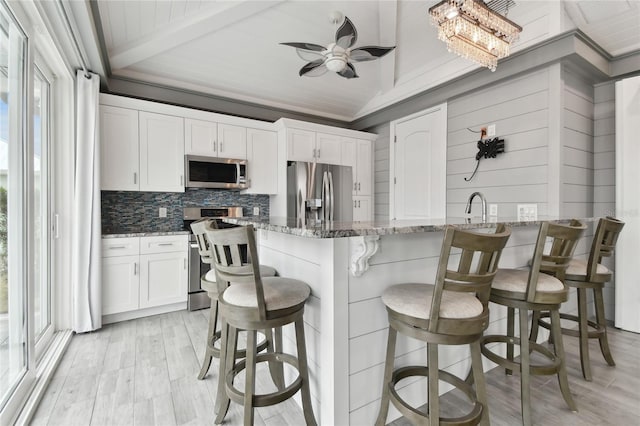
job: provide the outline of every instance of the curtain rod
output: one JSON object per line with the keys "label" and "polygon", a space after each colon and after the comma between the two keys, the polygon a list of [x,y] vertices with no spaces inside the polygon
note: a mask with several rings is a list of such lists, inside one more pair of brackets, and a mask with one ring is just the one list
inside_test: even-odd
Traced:
{"label": "curtain rod", "polygon": [[68,32],[71,38],[77,55],[81,63],[85,78],[91,79],[91,75],[87,67],[87,64],[83,55],[79,44],[75,34],[73,30],[73,27],[64,7],[61,0],[58,0],[56,3],[61,14],[66,24]]}

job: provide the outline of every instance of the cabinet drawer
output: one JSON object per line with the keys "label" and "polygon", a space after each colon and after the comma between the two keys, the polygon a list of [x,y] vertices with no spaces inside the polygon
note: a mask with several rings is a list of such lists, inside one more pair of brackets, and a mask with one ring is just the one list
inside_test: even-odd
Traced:
{"label": "cabinet drawer", "polygon": [[140,239],[140,254],[150,254],[157,253],[174,252],[178,251],[185,252],[188,250],[188,235],[183,235],[160,236],[142,237]]}
{"label": "cabinet drawer", "polygon": [[102,257],[126,256],[129,255],[138,255],[140,245],[138,237],[126,237],[124,238],[110,238],[102,239]]}

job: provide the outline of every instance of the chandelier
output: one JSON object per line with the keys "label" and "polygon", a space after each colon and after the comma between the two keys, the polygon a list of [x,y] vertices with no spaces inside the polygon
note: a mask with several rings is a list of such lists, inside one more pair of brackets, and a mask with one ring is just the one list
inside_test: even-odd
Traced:
{"label": "chandelier", "polygon": [[[433,25],[438,26],[438,38],[446,43],[448,50],[488,68],[492,71],[496,69],[498,59],[508,57],[510,44],[517,39],[522,28],[488,6],[481,0],[443,0],[429,9]],[[494,0],[490,3],[498,3],[505,5],[507,12],[509,6],[515,4],[512,0]]]}

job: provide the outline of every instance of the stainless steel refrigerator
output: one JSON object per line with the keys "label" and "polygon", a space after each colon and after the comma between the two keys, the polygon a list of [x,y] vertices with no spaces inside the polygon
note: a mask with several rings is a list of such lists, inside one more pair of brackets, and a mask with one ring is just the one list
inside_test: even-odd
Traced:
{"label": "stainless steel refrigerator", "polygon": [[353,218],[353,206],[352,197],[353,179],[352,168],[348,166],[341,166],[297,161],[288,163],[287,172],[287,214],[289,218],[294,218],[303,224],[311,224],[326,221],[339,221],[350,222]]}

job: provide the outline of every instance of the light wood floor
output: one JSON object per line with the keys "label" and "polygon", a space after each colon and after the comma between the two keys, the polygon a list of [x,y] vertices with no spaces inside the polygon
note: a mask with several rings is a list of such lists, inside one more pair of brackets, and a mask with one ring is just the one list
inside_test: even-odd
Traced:
{"label": "light wood floor", "polygon": [[[99,331],[75,336],[62,360],[32,421],[34,425],[212,425],[217,372],[215,360],[207,377],[202,381],[196,380],[204,350],[209,310],[192,312],[183,311],[109,325]],[[539,425],[640,425],[640,335],[612,330],[610,341],[617,367],[608,367],[600,355],[596,342],[591,343],[593,382],[585,382],[581,376],[576,339],[565,338],[568,360],[570,386],[579,409],[578,413],[571,413],[565,405],[554,377],[537,377],[532,380],[532,406],[534,422]],[[495,369],[487,374],[491,419],[493,426],[520,424],[519,376],[505,376],[501,370]],[[293,401],[287,401],[277,406],[256,409],[255,423],[259,425],[304,425],[301,411]],[[224,424],[236,425],[243,423],[240,406],[233,403]],[[258,392],[273,390],[268,371],[264,368],[259,373]],[[442,405],[453,411],[460,404],[456,394],[451,393],[443,397]],[[409,424],[401,419],[392,423],[397,426]]]}

